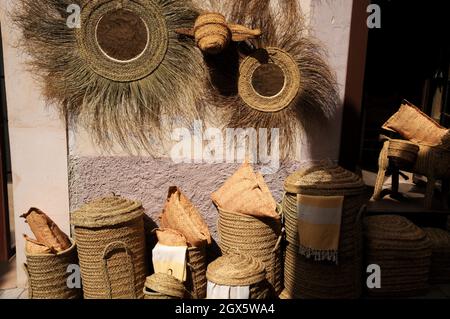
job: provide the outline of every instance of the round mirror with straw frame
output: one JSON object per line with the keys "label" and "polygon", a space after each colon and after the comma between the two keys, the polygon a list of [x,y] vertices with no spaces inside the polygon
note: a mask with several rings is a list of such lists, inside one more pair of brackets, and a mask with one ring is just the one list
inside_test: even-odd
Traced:
{"label": "round mirror with straw frame", "polygon": [[[160,145],[162,141],[168,140],[171,130],[170,124],[188,127],[199,117],[198,103],[204,96],[204,84],[207,75],[201,53],[192,39],[178,35],[174,30],[191,27],[199,14],[189,0],[19,0],[11,16],[22,32],[21,46],[30,57],[29,64],[34,74],[40,76],[44,94],[48,100],[59,106],[63,116],[87,129],[94,141],[107,150],[118,143],[124,150],[132,152],[146,150],[155,155],[153,145]],[[67,7],[73,4],[80,6],[81,28],[70,28],[67,24],[68,14]]]}

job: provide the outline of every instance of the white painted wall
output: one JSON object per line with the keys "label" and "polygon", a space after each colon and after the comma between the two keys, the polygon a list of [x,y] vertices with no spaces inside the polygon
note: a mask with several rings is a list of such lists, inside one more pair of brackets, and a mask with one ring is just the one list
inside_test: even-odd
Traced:
{"label": "white painted wall", "polygon": [[29,228],[19,216],[34,206],[48,212],[51,217],[65,232],[69,233],[69,208],[68,185],[66,132],[65,123],[55,113],[53,108],[45,103],[37,83],[32,79],[32,75],[25,70],[24,55],[13,46],[17,40],[17,32],[12,27],[6,13],[16,1],[12,0],[0,0],[0,17],[2,33],[6,86],[13,180],[13,190],[16,236],[17,265],[18,269],[17,279],[19,287],[24,287],[26,283],[26,278],[21,265],[25,262],[23,234],[30,234]]}

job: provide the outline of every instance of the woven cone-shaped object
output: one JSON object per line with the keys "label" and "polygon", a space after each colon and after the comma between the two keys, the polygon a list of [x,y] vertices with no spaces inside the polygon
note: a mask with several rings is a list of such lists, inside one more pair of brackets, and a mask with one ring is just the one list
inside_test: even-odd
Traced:
{"label": "woven cone-shaped object", "polygon": [[450,283],[450,232],[441,229],[433,228],[425,228],[424,230],[427,236],[431,243],[432,255],[431,260],[430,277],[429,282],[433,284],[446,284]]}
{"label": "woven cone-shaped object", "polygon": [[242,254],[249,255],[261,261],[265,267],[267,280],[273,288],[274,292],[278,295],[283,290],[282,277],[282,255],[281,246],[282,228],[280,219],[267,218],[263,219],[247,215],[236,213],[226,211],[219,207],[219,218],[218,225],[220,240],[220,248],[224,254],[234,251],[236,251]]}
{"label": "woven cone-shaped object", "polygon": [[[288,244],[285,257],[284,282],[286,289],[284,295],[293,298],[322,298],[326,299],[337,298],[353,299],[360,297],[362,288],[361,284],[362,274],[362,221],[361,216],[364,203],[364,191],[365,187],[360,177],[333,164],[325,163],[295,172],[286,179],[285,184],[286,195],[283,200],[283,215],[285,220],[286,236]],[[299,236],[297,222],[297,194],[316,196],[344,196],[338,253],[338,264],[327,261],[317,261],[305,257],[299,254]]]}
{"label": "woven cone-shaped object", "polygon": [[207,281],[206,277],[207,265],[206,247],[189,247],[187,254],[187,281],[186,283],[187,289],[192,297],[192,298],[197,299],[202,299],[206,298],[207,288]]}
{"label": "woven cone-shaped object", "polygon": [[84,206],[72,214],[71,222],[75,227],[75,238],[77,243],[83,286],[84,297],[88,299],[117,299],[121,298],[128,299],[143,298],[143,289],[147,271],[145,255],[145,237],[143,216],[144,212],[141,203],[128,200],[115,196],[96,200]]}
{"label": "woven cone-shaped object", "polygon": [[219,258],[209,265],[206,276],[209,281],[222,286],[250,286],[250,299],[265,299],[269,297],[269,286],[266,280],[265,267],[260,261],[248,255],[244,255],[235,253],[230,253]]}
{"label": "woven cone-shaped object", "polygon": [[156,273],[146,278],[144,290],[144,299],[182,299],[186,297],[186,291],[183,283],[176,278],[167,274],[160,273]]}
{"label": "woven cone-shaped object", "polygon": [[[175,29],[192,27],[198,14],[189,0],[95,0],[20,0],[14,12],[14,21],[22,32],[22,47],[30,57],[30,66],[34,74],[40,77],[45,97],[59,107],[63,116],[85,127],[96,142],[108,150],[117,143],[129,153],[146,150],[153,154],[158,153],[153,147],[159,141],[170,140],[170,123],[179,127],[191,127],[194,120],[199,118],[198,102],[204,98],[204,84],[207,74],[201,52],[190,38],[178,36]],[[82,9],[77,20],[77,7]]]}
{"label": "woven cone-shaped object", "polygon": [[365,258],[367,265],[375,264],[380,266],[381,270],[381,289],[368,289],[368,295],[375,297],[406,297],[419,295],[427,290],[428,286],[429,269],[431,261],[431,245],[424,231],[417,227],[406,218],[399,216],[385,215],[387,216],[371,216],[366,218],[364,222],[365,228],[366,245],[365,250],[366,254]]}
{"label": "woven cone-shaped object", "polygon": [[81,298],[82,294],[81,290],[76,288],[72,289],[68,287],[67,280],[70,275],[67,271],[69,265],[78,265],[77,250],[75,243],[73,243],[71,247],[65,251],[55,254],[30,254],[26,253],[27,264],[25,266],[29,281],[29,299],[74,299]]}

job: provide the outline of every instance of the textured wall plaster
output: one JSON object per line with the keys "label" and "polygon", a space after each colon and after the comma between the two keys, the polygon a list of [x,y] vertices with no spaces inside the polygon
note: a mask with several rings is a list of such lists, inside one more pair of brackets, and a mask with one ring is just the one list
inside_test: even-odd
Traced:
{"label": "textured wall plaster", "polygon": [[[170,186],[179,186],[182,190],[193,202],[203,215],[216,240],[217,238],[217,212],[210,198],[210,194],[221,186],[225,180],[238,168],[240,164],[174,164],[169,161],[153,159],[146,157],[71,157],[69,170],[71,207],[72,211],[78,208],[84,203],[92,199],[114,193],[130,199],[142,201],[147,215],[151,217],[153,221],[158,222],[158,217],[161,212]],[[277,174],[266,175],[265,178],[276,199],[281,201],[284,179],[299,167],[299,163],[286,163]]]}

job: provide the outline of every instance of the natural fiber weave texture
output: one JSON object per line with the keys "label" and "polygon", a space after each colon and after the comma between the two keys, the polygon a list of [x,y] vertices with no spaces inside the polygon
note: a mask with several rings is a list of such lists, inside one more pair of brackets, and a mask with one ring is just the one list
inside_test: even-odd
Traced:
{"label": "natural fiber weave texture", "polygon": [[207,260],[206,251],[205,247],[198,248],[196,247],[189,247],[187,254],[187,279],[186,286],[189,293],[194,299],[202,299],[206,298],[207,288],[207,281],[206,277],[207,265]]}
{"label": "natural fiber weave texture", "polygon": [[[284,283],[286,290],[285,295],[294,298],[354,299],[360,297],[362,290],[362,216],[365,199],[364,194],[365,187],[360,177],[334,164],[323,162],[322,164],[300,170],[290,175],[285,182],[285,196],[283,200],[283,215],[285,222],[287,246],[285,259],[284,274],[285,278]],[[338,253],[337,260],[338,264],[324,260],[330,259],[325,255],[318,259],[311,256],[303,256],[299,254],[300,244],[297,223],[297,194],[316,196],[344,196]]]}
{"label": "natural fiber weave texture", "polygon": [[[91,204],[86,205],[72,214],[72,223],[75,227],[75,237],[77,241],[83,287],[84,297],[88,299],[116,299],[120,298],[131,299],[143,297],[143,289],[147,271],[146,260],[143,212],[142,206],[137,207],[136,202],[126,200],[116,197],[97,200],[92,203],[92,211],[90,210]],[[104,218],[100,218],[103,210]]]}
{"label": "natural fiber weave texture", "polygon": [[282,261],[281,240],[283,232],[280,220],[270,218],[262,219],[247,215],[237,213],[229,212],[218,207],[219,215],[218,227],[219,231],[220,242],[219,244],[223,254],[227,254],[233,252],[251,256],[262,262],[265,267],[267,280],[277,295],[283,290],[282,277]]}
{"label": "natural fiber weave texture", "polygon": [[208,282],[209,281],[222,286],[250,286],[250,299],[265,299],[270,296],[269,287],[266,278],[265,267],[260,261],[248,255],[244,255],[236,253],[231,253],[220,257],[208,266],[207,275]]}
{"label": "natural fiber weave texture", "polygon": [[388,157],[395,161],[400,162],[400,165],[404,164],[408,165],[413,166],[416,162],[419,150],[419,146],[417,144],[402,140],[390,140],[389,145],[388,153]]}
{"label": "natural fiber weave texture", "polygon": [[[211,90],[210,103],[224,110],[230,119],[224,126],[230,128],[280,129],[280,153],[283,158],[291,157],[293,150],[297,147],[299,131],[307,133],[320,123],[322,129],[327,130],[327,121],[332,118],[339,100],[335,77],[326,63],[324,52],[320,45],[308,34],[306,24],[296,0],[279,1],[281,9],[275,11],[270,0],[238,0],[236,1],[209,1],[209,9],[223,13],[229,21],[262,31],[262,35],[257,39],[250,40],[247,44],[232,45],[221,54],[205,58],[211,70]],[[250,79],[258,63],[280,65],[285,72],[285,86],[280,95],[270,98],[259,97],[253,88],[249,89]],[[268,87],[279,86],[278,79],[268,77],[265,81]],[[257,52],[259,63],[254,60]],[[294,72],[294,64],[298,70]]]}
{"label": "natural fiber weave texture", "polygon": [[174,277],[167,274],[160,273],[156,273],[146,278],[144,290],[144,299],[183,299],[186,295],[186,291],[183,283]]}
{"label": "natural fiber weave texture", "polygon": [[74,299],[81,298],[82,294],[81,289],[72,289],[68,287],[67,280],[70,274],[67,271],[68,266],[78,264],[77,250],[75,242],[71,247],[65,251],[55,254],[44,254],[36,255],[26,253],[26,260],[25,269],[28,276],[29,294],[29,299]]}
{"label": "natural fiber weave texture", "polygon": [[364,222],[365,230],[365,261],[368,265],[373,264],[380,265],[382,272],[382,284],[380,289],[367,289],[368,295],[375,297],[403,297],[416,296],[426,291],[428,287],[429,271],[431,260],[431,244],[424,232],[404,217],[392,215],[384,215],[382,216],[371,216],[366,218]]}
{"label": "natural fiber weave texture", "polygon": [[[158,142],[170,140],[171,125],[178,127],[191,127],[194,120],[199,118],[198,103],[204,96],[204,85],[207,75],[202,55],[192,40],[178,35],[174,30],[192,26],[198,14],[188,0],[20,0],[13,14],[13,19],[22,32],[21,46],[30,57],[29,67],[43,85],[43,93],[50,103],[58,105],[64,118],[87,129],[94,141],[105,149],[110,150],[116,143],[131,154],[147,150],[151,155],[158,155],[154,147]],[[120,61],[107,55],[101,45],[121,48],[121,45],[130,46],[130,51],[143,46],[143,52],[130,60]],[[81,28],[68,28],[67,23],[69,14],[66,10],[72,3],[81,7]],[[141,26],[138,30],[121,18],[124,10],[133,14]],[[112,21],[111,27],[119,32],[98,32],[104,17]],[[147,33],[136,37],[137,32]]]}
{"label": "natural fiber weave texture", "polygon": [[431,258],[430,277],[429,281],[433,284],[446,284],[450,283],[450,232],[441,229],[433,228],[423,228],[426,234],[431,243],[432,254]]}

